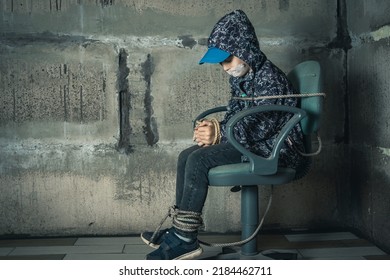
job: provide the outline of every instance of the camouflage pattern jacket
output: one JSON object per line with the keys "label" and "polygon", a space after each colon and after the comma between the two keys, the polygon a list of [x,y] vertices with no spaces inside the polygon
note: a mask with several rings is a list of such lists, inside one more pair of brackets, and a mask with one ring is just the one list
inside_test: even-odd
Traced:
{"label": "camouflage pattern jacket", "polygon": [[[297,98],[277,98],[264,100],[260,99],[247,101],[235,99],[237,97],[254,97],[291,94],[295,93],[294,89],[284,73],[270,61],[260,49],[259,43],[254,28],[245,13],[239,9],[226,15],[217,22],[212,31],[208,41],[208,47],[216,47],[228,52],[244,61],[250,66],[252,70],[242,77],[230,77],[231,92],[232,96],[228,104],[228,109],[223,120],[221,122],[222,143],[227,142],[226,133],[226,124],[232,116],[243,109],[255,106],[270,105],[274,105],[297,106]],[[276,112],[270,112],[268,113],[260,113],[246,117],[235,126],[234,131],[235,138],[244,146],[256,154],[266,157],[270,155],[276,138],[280,130],[291,117],[291,114]],[[296,168],[305,164],[306,159],[301,156],[292,145],[286,142],[281,151],[279,162],[281,166]],[[290,133],[289,138],[294,142],[294,146],[304,152],[303,138],[302,132],[298,124]]]}

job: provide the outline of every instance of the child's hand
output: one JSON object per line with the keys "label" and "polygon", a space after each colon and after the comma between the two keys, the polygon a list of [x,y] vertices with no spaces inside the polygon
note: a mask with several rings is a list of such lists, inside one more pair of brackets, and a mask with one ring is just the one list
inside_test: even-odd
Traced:
{"label": "child's hand", "polygon": [[205,120],[203,120],[195,127],[194,132],[193,140],[196,141],[199,146],[208,146],[212,144],[215,136],[215,130],[214,125],[211,121]]}

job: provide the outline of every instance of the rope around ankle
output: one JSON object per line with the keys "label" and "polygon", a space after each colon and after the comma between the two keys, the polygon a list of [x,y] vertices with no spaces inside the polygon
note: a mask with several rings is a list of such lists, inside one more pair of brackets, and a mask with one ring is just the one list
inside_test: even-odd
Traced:
{"label": "rope around ankle", "polygon": [[201,213],[176,209],[175,215],[173,215],[173,226],[180,231],[189,232],[195,232],[197,231],[199,227],[203,225],[203,221],[201,217]]}
{"label": "rope around ankle", "polygon": [[[199,227],[203,225],[202,217],[200,217],[201,213],[189,211],[184,211],[179,209],[175,206],[171,206],[168,211],[166,215],[162,220],[159,225],[156,229],[151,238],[149,243],[152,242],[164,223],[168,217],[173,217],[173,226],[179,230],[187,232],[192,232],[196,231]],[[198,239],[199,243],[206,246],[211,247],[216,247],[239,246],[245,244],[254,239],[260,230],[264,222],[264,220],[270,208],[272,201],[273,189],[272,185],[271,192],[267,206],[264,214],[258,226],[251,236],[243,240],[235,242],[227,243],[209,243]]]}
{"label": "rope around ankle", "polygon": [[203,225],[203,221],[201,217],[201,213],[189,211],[180,210],[175,206],[171,206],[168,211],[164,218],[163,218],[151,237],[149,244],[153,241],[157,234],[168,217],[171,217],[173,220],[173,227],[181,231],[188,232],[196,232],[199,227]]}

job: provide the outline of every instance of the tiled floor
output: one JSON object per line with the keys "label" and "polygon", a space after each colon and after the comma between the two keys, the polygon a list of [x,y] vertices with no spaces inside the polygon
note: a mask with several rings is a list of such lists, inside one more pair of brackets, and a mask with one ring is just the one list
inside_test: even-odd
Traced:
{"label": "tiled floor", "polygon": [[[145,245],[137,235],[130,237],[91,237],[69,238],[0,239],[0,260],[28,260],[32,259],[41,260],[142,260],[152,249]],[[298,259],[303,259],[340,260],[345,259],[349,260],[374,259],[390,260],[390,256],[368,241],[360,238],[349,232],[330,232],[328,233],[272,234],[261,234],[258,240],[258,246],[259,250],[270,252],[270,249],[282,252],[295,253]],[[239,240],[239,235],[201,235],[200,239],[209,242],[230,242]],[[201,258],[207,258],[215,256],[221,252],[221,248],[215,247],[204,247],[204,252]]]}

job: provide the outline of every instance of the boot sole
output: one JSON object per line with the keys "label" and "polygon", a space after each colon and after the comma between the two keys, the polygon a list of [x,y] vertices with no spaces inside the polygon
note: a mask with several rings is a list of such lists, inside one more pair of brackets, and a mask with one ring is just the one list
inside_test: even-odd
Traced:
{"label": "boot sole", "polygon": [[148,240],[143,237],[142,234],[140,236],[143,242],[150,247],[155,248],[153,249],[157,249],[161,246],[158,244],[152,243]]}
{"label": "boot sole", "polygon": [[199,256],[203,253],[203,251],[202,247],[200,247],[195,250],[191,252],[189,252],[180,256],[176,258],[173,259],[175,260],[188,260],[193,259]]}

